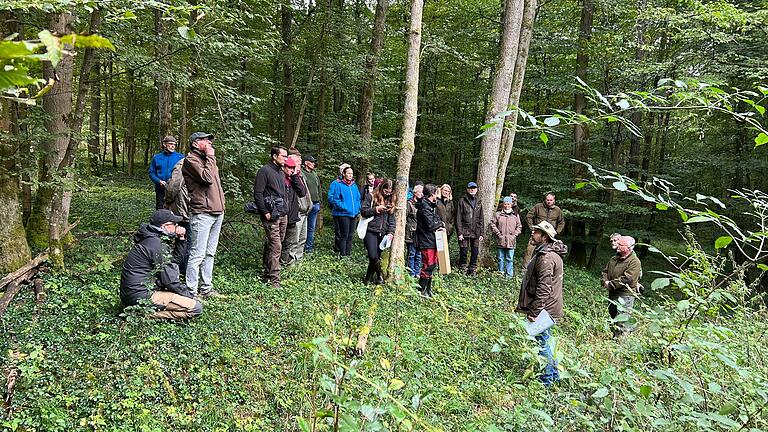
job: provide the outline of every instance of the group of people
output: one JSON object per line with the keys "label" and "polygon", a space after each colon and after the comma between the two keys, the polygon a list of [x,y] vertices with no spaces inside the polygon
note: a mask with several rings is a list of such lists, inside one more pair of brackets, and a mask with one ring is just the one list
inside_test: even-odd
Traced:
{"label": "group of people", "polygon": [[[211,134],[196,132],[189,137],[191,150],[186,156],[175,152],[176,140],[170,136],[163,139],[163,151],[153,157],[148,173],[155,184],[156,208],[148,224],[142,224],[134,237],[134,244],[124,263],[121,276],[120,299],[127,306],[145,303],[154,307],[153,317],[174,319],[195,317],[202,312],[201,299],[220,295],[212,288],[212,272],[225,205]],[[264,230],[263,281],[279,289],[281,268],[301,260],[306,252],[312,252],[323,188],[315,169],[317,159],[278,146],[271,149],[269,161],[258,170],[253,186],[253,200],[245,209],[258,215]],[[449,239],[455,232],[459,245],[458,268],[473,276],[477,268],[479,246],[484,234],[483,209],[476,182],[469,182],[464,195],[454,204],[451,185],[424,184],[417,182],[409,192],[406,203],[405,239],[408,253],[406,265],[410,274],[418,279],[420,295],[433,297],[432,278],[437,266],[437,233]],[[394,181],[367,174],[365,184],[360,188],[355,184],[353,167],[342,163],[335,179],[328,185],[327,202],[333,218],[335,251],[342,256],[350,255],[355,232],[361,236],[369,260],[364,283],[381,284],[384,280],[380,257],[391,243],[396,225],[395,211],[400,205],[394,193]],[[544,309],[555,321],[563,317],[563,261],[568,249],[559,238],[565,227],[564,217],[553,193],[549,193],[526,213],[526,221],[532,232],[522,261],[524,272],[516,310],[534,322]],[[630,314],[636,297],[643,291],[641,263],[634,251],[635,239],[614,233],[610,238],[615,253],[602,272],[602,283],[607,292],[614,336],[619,337],[632,330],[627,320],[616,320],[621,312]],[[523,228],[516,193],[502,198],[488,226],[496,239],[499,272],[508,278],[514,275],[514,251]],[[550,329],[536,336],[548,364],[540,377],[547,386],[558,380],[559,375],[550,344]]]}

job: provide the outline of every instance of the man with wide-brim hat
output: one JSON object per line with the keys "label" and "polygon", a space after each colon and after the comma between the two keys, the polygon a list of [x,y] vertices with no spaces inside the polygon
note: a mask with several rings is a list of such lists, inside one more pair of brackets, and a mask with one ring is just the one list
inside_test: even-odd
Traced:
{"label": "man with wide-brim hat", "polygon": [[156,209],[164,209],[166,185],[170,178],[173,169],[177,162],[184,158],[182,154],[175,151],[177,143],[176,138],[172,136],[165,136],[161,141],[162,151],[154,155],[151,161],[148,169],[148,173],[155,186],[155,205]]}
{"label": "man with wide-brim hat", "polygon": [[[516,311],[525,314],[529,321],[534,321],[544,309],[555,320],[563,317],[563,257],[567,252],[567,248],[561,241],[556,239],[557,231],[549,222],[543,221],[533,226],[532,238],[536,247],[524,275]],[[541,346],[540,354],[547,359],[547,364],[539,379],[547,386],[559,380],[559,374],[553,352],[549,342],[551,335],[549,329],[536,336]]]}

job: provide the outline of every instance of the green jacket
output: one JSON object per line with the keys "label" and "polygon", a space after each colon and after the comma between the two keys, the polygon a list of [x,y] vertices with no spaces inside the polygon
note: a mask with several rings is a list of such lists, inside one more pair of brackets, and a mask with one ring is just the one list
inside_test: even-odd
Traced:
{"label": "green jacket", "polygon": [[613,256],[607,264],[602,273],[602,279],[604,286],[606,281],[608,282],[609,296],[637,296],[639,281],[642,271],[641,262],[633,251],[628,257],[623,259],[618,255]]}
{"label": "green jacket", "polygon": [[526,218],[530,229],[533,230],[533,226],[534,226],[543,221],[549,222],[556,230],[558,235],[562,234],[565,227],[565,224],[561,208],[555,205],[550,210],[545,204],[540,202],[535,205],[527,214]]}

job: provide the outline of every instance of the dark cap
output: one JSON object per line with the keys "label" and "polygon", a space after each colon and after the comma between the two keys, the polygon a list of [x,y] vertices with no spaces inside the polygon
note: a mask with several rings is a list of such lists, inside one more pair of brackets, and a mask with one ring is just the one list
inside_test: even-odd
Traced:
{"label": "dark cap", "polygon": [[317,160],[314,156],[310,155],[306,155],[308,156],[303,157],[303,161],[305,162],[309,162],[316,163],[317,161]]}
{"label": "dark cap", "polygon": [[162,143],[177,143],[177,140],[172,136],[166,136],[162,139]]}
{"label": "dark cap", "polygon": [[476,188],[478,187],[476,182],[470,182],[467,184],[467,188]]}
{"label": "dark cap", "polygon": [[159,227],[166,223],[171,222],[177,223],[183,220],[183,218],[174,214],[174,213],[167,209],[161,209],[154,212],[150,219],[150,224],[154,226]]}
{"label": "dark cap", "polygon": [[194,143],[196,140],[204,138],[208,138],[212,140],[214,137],[214,135],[203,132],[195,132],[190,136],[189,141],[190,143]]}
{"label": "dark cap", "polygon": [[296,167],[296,163],[293,158],[289,157],[285,159],[284,166],[291,168],[292,168]]}

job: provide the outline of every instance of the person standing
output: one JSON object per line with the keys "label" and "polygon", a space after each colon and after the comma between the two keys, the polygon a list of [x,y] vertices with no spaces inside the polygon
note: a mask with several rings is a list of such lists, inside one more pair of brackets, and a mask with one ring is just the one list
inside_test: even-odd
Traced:
{"label": "person standing", "polygon": [[459,266],[462,270],[467,263],[467,255],[470,251],[471,253],[466,273],[468,275],[474,275],[476,271],[479,249],[479,245],[483,240],[483,211],[482,204],[477,196],[478,188],[476,182],[469,182],[467,186],[467,192],[459,201],[457,208],[456,227],[460,249],[459,258]]}
{"label": "person standing", "polygon": [[[631,314],[635,299],[639,295],[641,287],[639,283],[642,271],[641,261],[634,252],[635,238],[628,236],[620,236],[617,241],[616,254],[611,258],[602,272],[602,279],[603,287],[608,291],[609,302],[608,310],[612,321],[620,314],[618,305],[622,305],[627,315]],[[631,327],[626,321],[612,324],[613,337],[618,337],[632,331]]]}
{"label": "person standing", "polygon": [[141,224],[133,238],[134,243],[125,260],[122,267],[119,292],[122,305],[127,307],[150,301],[155,310],[151,317],[161,319],[180,319],[196,317],[202,313],[203,306],[179,279],[180,272],[178,262],[185,248],[186,229],[177,225],[181,218],[165,208],[154,212],[148,224]]}
{"label": "person standing", "polygon": [[352,167],[347,165],[342,171],[342,176],[331,184],[328,194],[328,202],[331,207],[334,220],[335,236],[335,242],[337,250],[341,256],[349,256],[352,248],[352,241],[355,231],[355,219],[360,212],[360,193],[353,178],[354,174]]}
{"label": "person standing", "polygon": [[418,277],[420,273],[422,256],[415,243],[414,238],[418,222],[417,215],[418,211],[418,207],[423,198],[423,184],[417,184],[413,187],[412,196],[407,202],[406,209],[406,218],[405,241],[407,249],[407,266],[409,273],[412,277]]}
{"label": "person standing", "polygon": [[513,199],[508,196],[503,199],[503,206],[502,210],[495,213],[490,224],[491,231],[497,236],[498,240],[497,246],[498,258],[498,270],[507,277],[512,278],[514,274],[513,266],[513,262],[517,236],[522,232],[522,225],[518,215],[514,213],[513,207]]}
{"label": "person standing", "polygon": [[318,175],[315,171],[317,160],[312,155],[308,155],[303,158],[304,166],[303,173],[304,177],[312,204],[312,206],[307,216],[307,236],[305,246],[305,252],[309,253],[314,250],[314,239],[317,223],[318,214],[320,213],[322,192],[322,185]]}
{"label": "person standing", "polygon": [[365,218],[374,217],[368,224],[364,242],[369,262],[364,280],[366,284],[371,283],[380,284],[384,282],[381,264],[381,250],[380,245],[385,236],[389,236],[389,240],[392,240],[396,224],[396,218],[394,214],[396,206],[396,199],[393,193],[394,189],[393,180],[385,179],[374,189],[373,193],[366,196],[362,204],[361,216]]}
{"label": "person standing", "polygon": [[311,207],[310,197],[306,193],[306,184],[301,174],[300,167],[301,159],[300,155],[292,154],[286,158],[283,168],[286,178],[290,183],[290,187],[286,187],[286,199],[289,204],[288,218],[286,232],[284,239],[281,246],[281,264],[283,267],[290,265],[303,258],[304,247],[306,242],[306,221],[307,215]]}
{"label": "person standing", "polygon": [[445,223],[446,233],[449,238],[453,233],[455,221],[455,209],[452,194],[451,186],[447,184],[443,184],[439,189],[439,196],[437,202],[437,212],[442,221]]}
{"label": "person standing", "polygon": [[[549,222],[543,221],[533,227],[532,239],[535,245],[534,253],[523,278],[516,312],[524,313],[529,321],[534,322],[543,309],[555,320],[563,318],[563,257],[567,252],[567,248],[560,240],[556,240],[556,230]],[[540,345],[540,355],[546,359],[547,363],[543,372],[540,376],[540,380],[548,387],[559,380],[559,373],[550,342],[551,335],[550,328],[535,337]]]}
{"label": "person standing", "polygon": [[[165,207],[183,219],[177,224],[182,227],[187,231],[190,231],[189,220],[189,193],[186,186],[182,172],[184,160],[182,159],[177,162],[166,185],[165,196]],[[190,242],[185,242],[186,246],[183,255],[178,264],[180,269],[185,273],[189,255]]]}
{"label": "person standing", "polygon": [[191,149],[184,160],[182,172],[189,195],[190,229],[189,236],[190,245],[189,258],[186,270],[186,283],[194,295],[205,297],[220,295],[213,289],[212,280],[214,261],[225,210],[225,200],[212,141],[215,136],[202,132],[195,132],[189,138]]}
{"label": "person standing", "polygon": [[[532,231],[533,227],[543,221],[546,221],[556,229],[557,235],[561,235],[565,227],[565,223],[561,208],[555,205],[556,198],[554,193],[549,192],[545,196],[543,202],[537,203],[527,214],[527,222]],[[522,264],[525,269],[532,256],[535,246],[531,238],[527,247]]]}
{"label": "person standing", "polygon": [[176,139],[172,136],[165,136],[161,143],[163,150],[153,156],[148,169],[148,173],[155,186],[155,201],[156,209],[164,209],[166,185],[171,176],[172,170],[177,163],[184,158],[184,155],[175,151],[177,143]]}
{"label": "person standing", "polygon": [[435,231],[445,231],[445,225],[438,215],[436,208],[437,204],[438,188],[433,184],[427,184],[423,190],[423,198],[419,204],[417,216],[418,219],[414,242],[419,249],[421,254],[421,267],[419,275],[420,294],[429,298],[433,297],[432,286],[432,277],[438,261],[437,254],[437,245]]}
{"label": "person standing", "polygon": [[361,202],[365,200],[368,195],[372,194],[376,185],[376,177],[374,173],[368,172],[366,175],[366,180],[365,184],[361,188]]}

